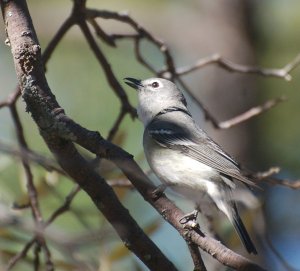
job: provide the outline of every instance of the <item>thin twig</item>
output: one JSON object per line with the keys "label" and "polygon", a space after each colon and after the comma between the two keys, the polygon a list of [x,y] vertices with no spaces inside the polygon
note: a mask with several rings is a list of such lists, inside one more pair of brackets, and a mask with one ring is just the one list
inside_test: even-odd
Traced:
{"label": "thin twig", "polygon": [[300,189],[300,180],[295,180],[276,178],[272,178],[272,176],[277,174],[280,172],[280,168],[278,167],[272,167],[266,171],[262,172],[258,172],[254,174],[251,174],[251,176],[255,179],[259,181],[264,181],[262,182],[268,183],[272,185],[278,185],[287,187],[293,189]]}
{"label": "thin twig", "polygon": [[122,121],[125,116],[127,112],[122,107],[121,109],[118,116],[109,132],[107,138],[107,140],[112,141],[112,140],[118,131]]}
{"label": "thin twig", "polygon": [[[210,64],[217,64],[223,68],[232,71],[244,73],[254,73],[259,75],[280,77],[289,80],[291,79],[290,72],[299,65],[300,59],[300,54],[291,62],[281,69],[267,69],[236,64],[224,58],[217,54],[201,59],[193,65],[186,67],[176,69],[174,63],[173,58],[167,46],[160,40],[155,37],[136,22],[126,13],[121,13],[105,11],[101,11],[88,9],[86,12],[87,16],[92,18],[99,17],[106,19],[115,19],[129,24],[136,30],[139,36],[134,40],[136,58],[137,58],[139,62],[151,71],[156,74],[172,80],[176,78],[182,85],[184,84],[179,75],[183,75]],[[203,108],[206,118],[211,121],[215,128],[219,128],[223,129],[228,128],[247,120],[263,112],[277,104],[276,100],[274,104],[271,102],[266,102],[265,106],[258,108],[254,108],[243,114],[236,117],[229,121],[223,122],[219,124],[206,107],[196,99],[189,88],[185,86],[185,89],[198,103]],[[156,72],[154,68],[144,59],[139,51],[139,45],[141,38],[146,38],[160,49],[165,58],[166,68],[163,70]]]}
{"label": "thin twig", "polygon": [[68,195],[67,195],[63,204],[53,212],[49,219],[45,222],[44,226],[46,227],[52,223],[55,219],[63,213],[69,210],[70,208],[70,206],[73,200],[77,194],[81,189],[80,190],[80,186],[76,185],[75,186]]}
{"label": "thin twig", "polygon": [[18,252],[15,256],[10,259],[5,269],[7,271],[11,270],[16,264],[17,262],[26,256],[29,250],[35,242],[37,240],[34,238],[32,238],[23,248],[20,252]]}
{"label": "thin twig", "polygon": [[269,177],[279,173],[280,172],[280,168],[278,167],[272,167],[267,170],[262,172],[256,172],[255,174],[251,174],[250,177],[251,177],[258,180],[263,180]]}
{"label": "thin twig", "polygon": [[[27,161],[31,161],[36,163],[44,168],[49,171],[53,171],[53,170],[63,175],[67,175],[66,174],[63,170],[58,167],[54,161],[41,155],[31,151],[32,150],[18,150],[15,148],[9,145],[3,144],[0,140],[0,151],[16,157],[21,157]],[[134,188],[132,184],[128,179],[122,178],[120,179],[113,179],[107,180],[107,182],[110,186],[115,187],[121,187]],[[13,207],[15,209],[24,209],[30,207],[30,203],[22,204],[23,205],[18,205],[15,203]],[[99,159],[96,160],[98,161],[93,162],[93,164],[99,163]]]}
{"label": "thin twig", "polygon": [[215,117],[211,115],[211,114],[204,104],[201,103],[193,94],[189,89],[187,86],[180,77],[176,77],[177,80],[182,86],[188,92],[191,97],[202,109],[204,113],[205,118],[209,120],[216,129],[227,129],[242,123],[269,110],[277,105],[282,102],[287,100],[288,99],[284,96],[280,97],[270,100],[267,101],[263,104],[252,108],[243,113],[236,116],[226,121],[218,122]]}
{"label": "thin twig", "polygon": [[44,251],[45,259],[46,271],[53,271],[55,270],[54,265],[51,258],[52,258],[52,257],[49,247],[45,244],[43,244],[42,247],[43,253]]}
{"label": "thin twig", "polygon": [[[286,78],[289,74],[289,73],[297,67],[299,66],[300,60],[300,54],[298,54],[290,63],[286,64],[284,68],[282,68],[283,74],[283,75],[286,74]],[[285,80],[290,80],[292,79],[291,75],[290,77]]]}
{"label": "thin twig", "polygon": [[89,45],[102,68],[105,73],[108,82],[119,98],[124,108],[132,117],[136,117],[136,112],[135,108],[131,105],[129,101],[126,93],[123,88],[118,81],[114,74],[108,61],[100,48],[97,44],[92,35],[85,21],[83,20],[82,19],[79,25]]}
{"label": "thin twig", "polygon": [[[87,220],[86,221],[84,214],[83,216],[84,211],[79,210],[76,208],[69,208],[68,211],[66,207],[66,211],[72,212],[72,213],[76,218],[81,225],[87,230],[91,230],[91,226]],[[67,198],[74,197],[70,194],[72,194],[75,188],[76,191],[76,187],[72,188],[72,189],[67,196],[62,195],[54,186],[50,185],[49,186],[47,182],[44,184],[48,186],[48,187],[56,198],[57,198],[64,202],[63,203],[62,205],[64,205],[66,201],[70,201],[70,199],[65,199]],[[61,206],[57,208],[60,209],[61,207]],[[57,212],[57,210],[53,211],[56,212]],[[72,199],[73,200],[75,197]],[[71,202],[70,203],[71,205]],[[63,212],[62,213],[63,215]]]}
{"label": "thin twig", "polygon": [[[28,193],[30,206],[32,211],[33,217],[35,221],[36,228],[41,228],[43,223],[43,218],[40,210],[38,198],[38,194],[33,181],[33,176],[30,165],[25,159],[21,158],[23,167],[25,172],[26,180],[26,185]],[[27,150],[28,146],[24,134],[23,127],[18,114],[15,103],[12,103],[9,107],[15,127],[16,132],[18,141],[20,148]],[[35,257],[35,269],[38,270],[39,268],[39,252],[40,250],[39,245],[48,253],[45,254],[46,258],[46,262],[48,263],[49,270],[53,270],[54,266],[51,258],[51,254],[47,244],[42,233],[40,233],[38,237],[39,242],[36,244]]]}
{"label": "thin twig", "polygon": [[144,66],[149,70],[154,73],[156,73],[156,70],[146,61],[142,55],[140,48],[141,37],[139,36],[137,36],[134,40],[134,51],[136,59]]}
{"label": "thin twig", "polygon": [[[37,223],[41,223],[43,219],[40,211],[39,206],[38,198],[36,189],[33,181],[33,177],[28,161],[25,160],[21,158],[25,173],[26,177],[26,183],[28,191],[29,199],[33,214],[34,217]],[[16,109],[15,105],[14,104],[9,107],[15,127],[19,144],[22,149],[28,149],[28,147],[24,136],[23,129],[19,116]]]}
{"label": "thin twig", "polygon": [[67,32],[75,23],[75,21],[73,17],[71,16],[70,18],[69,16],[61,26],[49,43],[44,51],[43,55],[42,56],[44,64],[45,65],[47,63],[56,47],[57,47],[59,43]]}
{"label": "thin twig", "polygon": [[[76,195],[80,190],[80,186],[76,185],[67,196],[63,205],[56,209],[52,214],[48,220],[44,223],[43,227],[44,229],[50,225],[57,217],[61,215],[65,212],[69,210],[71,203]],[[24,258],[27,254],[27,253],[32,246],[33,244],[37,242],[37,238],[36,236],[26,243],[26,244],[22,250],[12,258],[10,260],[7,265],[6,270],[11,270],[20,259]],[[52,257],[51,256],[50,252],[47,246],[43,246],[44,251],[45,249],[45,254],[47,255],[46,260],[46,270],[53,270],[53,263],[48,260]],[[37,230],[41,231],[41,228]]]}
{"label": "thin twig", "polygon": [[56,171],[63,175],[65,174],[63,170],[62,169],[58,167],[57,163],[53,160],[42,155],[32,151],[32,150],[21,148],[21,147],[18,149],[13,146],[5,144],[4,143],[0,141],[0,151],[7,154],[20,158],[28,162],[33,162],[43,167],[48,171]]}
{"label": "thin twig", "polygon": [[111,36],[106,34],[104,31],[96,21],[97,20],[90,18],[88,21],[93,27],[97,36],[103,41],[107,44],[113,47],[116,47],[115,39]]}
{"label": "thin twig", "polygon": [[264,179],[264,182],[274,185],[278,185],[286,187],[297,190],[298,189],[300,189],[300,180],[296,180],[292,181],[288,179],[271,178],[268,178]]}
{"label": "thin twig", "polygon": [[203,109],[205,119],[210,121],[212,123],[213,127],[217,129],[219,128],[219,124],[215,117],[211,114],[207,107],[199,100],[197,99],[193,93],[181,78],[177,76],[176,79],[178,81],[185,91],[187,91],[189,95],[198,106]]}
{"label": "thin twig", "polygon": [[163,75],[167,72],[171,74],[172,77],[176,75],[182,75],[186,74],[210,64],[217,64],[223,68],[235,72],[246,73],[250,73],[265,76],[271,76],[281,78],[283,78],[288,81],[291,80],[290,72],[299,65],[300,61],[300,54],[295,57],[292,61],[280,69],[270,69],[251,66],[241,65],[228,60],[218,54],[206,57],[199,60],[193,65],[186,67],[176,69],[174,63],[173,58],[167,46],[160,40],[155,37],[135,21],[125,12],[120,13],[101,10],[86,9],[86,14],[87,18],[93,18],[100,17],[106,19],[113,19],[121,21],[131,25],[137,32],[159,47],[165,58],[166,68],[156,73]]}
{"label": "thin twig", "polygon": [[255,67],[256,66],[250,66],[237,64],[231,61],[226,59],[218,54],[213,54],[213,55],[203,58],[199,60],[194,64],[189,66],[178,68],[176,70],[177,75],[183,75],[187,74],[211,64],[216,64],[228,71],[234,72],[245,73],[255,74],[263,76],[282,78],[288,81],[292,79],[291,75],[289,73],[294,69],[300,64],[300,54],[295,57],[292,61],[280,69]]}
{"label": "thin twig", "polygon": [[138,34],[111,34],[110,36],[113,40],[126,39],[135,39],[140,38],[140,35]]}
{"label": "thin twig", "polygon": [[40,266],[40,260],[41,244],[39,242],[35,242],[34,251],[34,256],[33,265],[34,271],[38,271]]}
{"label": "thin twig", "polygon": [[[162,53],[165,59],[166,70],[169,72],[171,79],[174,78],[175,72],[175,67],[174,63],[173,58],[168,48],[163,41],[159,39],[154,36],[137,22],[132,18],[125,12],[113,12],[105,10],[86,9],[85,13],[87,18],[95,18],[99,17],[105,19],[112,19],[123,22],[130,25],[139,35],[141,38],[145,38],[156,46]],[[149,69],[157,74],[160,74],[153,69],[154,68]]]}
{"label": "thin twig", "polygon": [[7,99],[1,102],[0,103],[0,110],[3,107],[9,106],[15,103],[19,97],[20,97],[21,93],[19,86],[17,86],[14,92],[11,93],[7,98]]}
{"label": "thin twig", "polygon": [[[43,225],[43,229],[39,228],[38,229],[38,233],[43,232],[45,228],[49,226],[57,217],[61,215],[68,210],[73,200],[76,195],[80,190],[80,188],[77,184],[66,197],[65,201],[62,206],[61,206],[54,211],[50,217]],[[37,236],[35,236],[30,240],[29,240],[21,251],[12,258],[11,258],[6,267],[7,271],[12,269],[19,260],[25,257],[26,257],[27,253],[32,246],[32,245],[38,241]],[[50,251],[47,246],[43,246],[46,256],[46,270],[53,270],[53,264],[51,260],[50,261],[51,257]]]}
{"label": "thin twig", "polygon": [[264,104],[254,107],[241,114],[236,116],[233,118],[226,121],[221,121],[223,122],[218,123],[218,128],[223,129],[227,129],[246,121],[265,112],[269,110],[278,104],[282,102],[287,100],[287,98],[283,96],[281,97],[266,101]]}

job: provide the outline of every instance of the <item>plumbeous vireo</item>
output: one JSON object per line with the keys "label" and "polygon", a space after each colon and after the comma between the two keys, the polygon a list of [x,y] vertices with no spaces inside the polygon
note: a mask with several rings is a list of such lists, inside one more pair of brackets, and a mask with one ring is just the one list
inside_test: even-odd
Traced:
{"label": "plumbeous vireo", "polygon": [[199,197],[203,191],[227,217],[233,225],[246,249],[249,253],[258,254],[237,211],[236,205],[232,197],[232,192],[235,188],[235,184],[232,179],[238,180],[248,185],[254,185],[250,180],[241,173],[238,163],[231,157],[201,129],[196,124],[187,108],[186,101],[181,91],[177,88],[175,84],[165,79],[157,78],[151,78],[143,81],[132,78],[125,78],[125,83],[137,90],[138,94],[138,104],[137,111],[139,119],[143,122],[145,128],[143,138],[144,151],[148,162],[152,170],[163,183],[174,189],[181,188],[179,192],[195,201],[194,197],[189,196],[193,194]]}

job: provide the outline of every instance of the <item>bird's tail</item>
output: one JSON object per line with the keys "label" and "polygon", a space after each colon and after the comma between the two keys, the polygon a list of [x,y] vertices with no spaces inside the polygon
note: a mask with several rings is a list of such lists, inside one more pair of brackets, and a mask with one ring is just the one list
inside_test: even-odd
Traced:
{"label": "bird's tail", "polygon": [[235,204],[233,204],[232,213],[232,217],[230,217],[230,219],[241,240],[244,246],[248,252],[249,253],[257,254],[257,251],[252,241],[251,240],[249,235],[239,215]]}

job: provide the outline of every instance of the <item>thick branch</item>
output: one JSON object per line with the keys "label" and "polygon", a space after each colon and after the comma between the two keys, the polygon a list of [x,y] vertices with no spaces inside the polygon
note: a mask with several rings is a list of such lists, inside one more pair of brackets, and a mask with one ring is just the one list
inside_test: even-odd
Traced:
{"label": "thick branch", "polygon": [[105,216],[115,229],[127,247],[131,250],[152,270],[176,270],[173,264],[166,258],[152,241],[145,234],[129,214],[128,210],[124,208],[117,198],[110,186],[97,174],[77,151],[71,141],[64,139],[58,133],[64,127],[59,127],[55,121],[55,115],[62,114],[62,110],[59,106],[49,88],[44,75],[43,65],[40,52],[40,47],[29,14],[25,0],[17,0],[6,2],[1,1],[1,6],[8,36],[10,42],[16,70],[23,98],[27,105],[27,109],[31,114],[37,124],[44,139],[49,148],[56,157],[62,167],[89,195],[97,207]]}

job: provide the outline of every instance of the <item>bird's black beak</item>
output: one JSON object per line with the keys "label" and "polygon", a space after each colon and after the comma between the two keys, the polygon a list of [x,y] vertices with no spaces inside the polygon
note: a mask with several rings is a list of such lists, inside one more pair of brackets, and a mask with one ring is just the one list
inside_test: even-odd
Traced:
{"label": "bird's black beak", "polygon": [[137,79],[126,77],[128,78],[124,78],[124,82],[131,87],[135,89],[138,89],[143,86],[141,82],[142,81]]}

